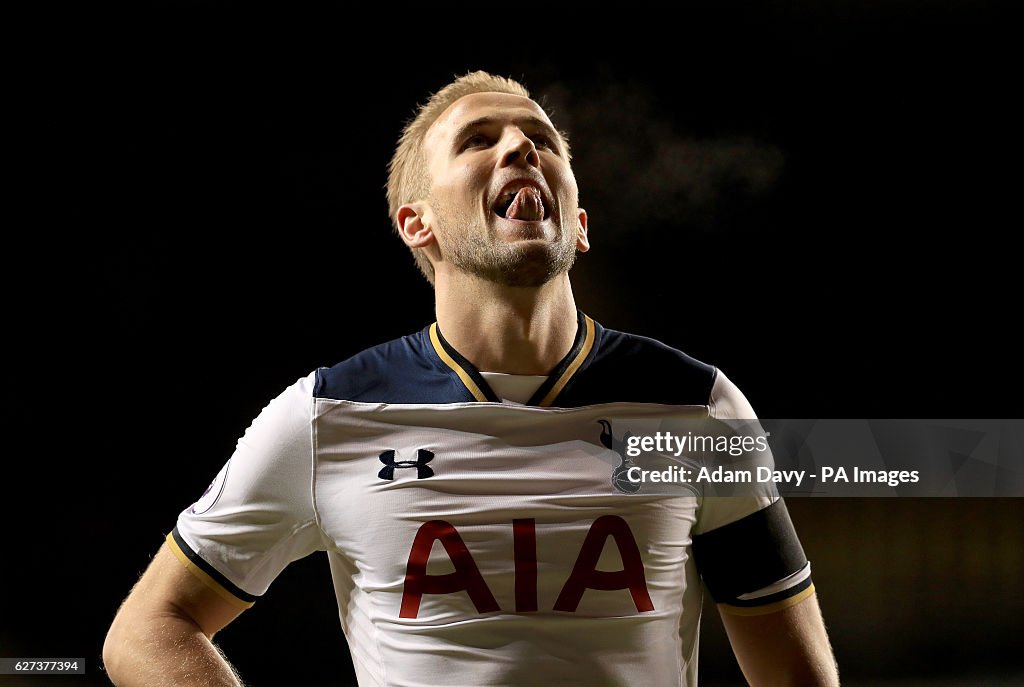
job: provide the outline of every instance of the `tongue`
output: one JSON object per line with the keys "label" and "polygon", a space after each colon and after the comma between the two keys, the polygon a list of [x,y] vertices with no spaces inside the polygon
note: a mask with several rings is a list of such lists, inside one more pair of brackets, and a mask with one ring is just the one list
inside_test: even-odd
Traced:
{"label": "tongue", "polygon": [[544,208],[542,200],[537,190],[531,187],[525,187],[520,189],[505,213],[505,218],[526,221],[538,221],[544,218]]}

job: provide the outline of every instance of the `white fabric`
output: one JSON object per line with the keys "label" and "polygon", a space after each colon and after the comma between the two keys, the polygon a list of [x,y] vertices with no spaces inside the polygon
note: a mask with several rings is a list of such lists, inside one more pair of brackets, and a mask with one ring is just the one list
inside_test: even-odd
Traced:
{"label": "white fabric", "polygon": [[547,376],[521,375],[515,375],[493,372],[480,372],[488,384],[498,397],[505,401],[516,403],[521,405],[526,403],[547,379]]}
{"label": "white fabric", "polygon": [[177,523],[178,532],[191,548],[238,587],[251,594],[262,595],[277,576],[288,564],[324,546],[311,499],[313,464],[311,422],[313,377],[312,373],[291,386],[267,406],[239,440],[225,470],[226,478],[214,504],[200,502],[180,514]]}
{"label": "white fabric", "polygon": [[[360,685],[422,686],[534,685],[539,678],[551,684],[622,685],[696,685],[697,638],[703,589],[690,553],[698,519],[706,532],[768,506],[771,496],[720,499],[621,494],[612,489],[610,475],[622,456],[600,444],[601,420],[610,421],[615,437],[671,430],[676,419],[708,416],[708,407],[620,403],[563,410],[490,403],[407,405],[312,399],[312,374],[295,383],[265,409],[241,439],[214,503],[198,514],[189,509],[180,514],[177,527],[187,544],[242,590],[260,596],[289,562],[319,549],[328,551],[343,626]],[[412,544],[424,523],[440,520],[454,527],[501,610],[481,613],[465,591],[422,595],[416,617],[400,617]],[[586,589],[574,611],[554,610],[593,524],[604,515],[623,519],[638,547],[652,610],[640,611],[629,589]],[[513,520],[535,523],[537,610],[517,611],[515,549]],[[430,477],[418,478],[416,467],[395,467],[392,480],[381,478],[383,452],[394,451],[394,461],[416,462],[420,448],[433,452]],[[624,569],[616,538],[605,538],[596,570],[612,572]],[[440,541],[433,542],[426,573],[440,576],[455,569]]]}

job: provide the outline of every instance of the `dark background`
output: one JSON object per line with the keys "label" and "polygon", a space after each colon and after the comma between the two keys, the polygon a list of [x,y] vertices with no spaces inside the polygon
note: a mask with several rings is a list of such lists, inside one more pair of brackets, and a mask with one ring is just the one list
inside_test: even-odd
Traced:
{"label": "dark background", "polygon": [[[63,678],[60,683],[106,684],[98,666],[102,638],[115,610],[181,511],[199,496],[265,402],[301,375],[432,322],[432,293],[389,226],[384,191],[386,167],[399,131],[416,104],[459,74],[479,68],[523,80],[569,134],[593,247],[571,274],[579,307],[605,325],[656,337],[722,369],[745,391],[761,417],[1024,417],[1021,398],[1019,253],[1012,246],[1019,229],[1019,71],[1011,57],[1016,37],[1003,4],[982,2],[808,2],[766,3],[756,10],[736,3],[591,6],[380,6],[330,10],[235,3],[154,3],[127,10],[63,9],[8,26],[24,43],[10,64],[9,109],[13,213],[3,260],[9,366],[2,407],[8,442],[0,597],[0,656],[85,656],[91,678]],[[842,673],[848,684],[1020,684],[1024,512],[1018,499],[793,499],[789,505],[809,556]],[[217,637],[251,686],[345,684],[351,673],[324,558],[318,555],[292,565],[257,605]],[[709,607],[700,668],[703,684],[737,684],[738,672]]]}

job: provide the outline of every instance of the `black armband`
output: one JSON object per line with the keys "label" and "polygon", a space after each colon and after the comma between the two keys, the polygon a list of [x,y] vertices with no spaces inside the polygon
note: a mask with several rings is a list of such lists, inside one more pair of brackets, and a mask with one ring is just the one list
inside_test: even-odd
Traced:
{"label": "black armband", "polygon": [[740,608],[758,608],[775,605],[798,595],[809,596],[813,588],[810,577],[780,591],[746,600],[738,597],[760,590],[799,572],[807,565],[807,560],[783,500],[779,498],[774,504],[732,523],[693,537],[693,552],[698,569],[713,599],[718,603]]}

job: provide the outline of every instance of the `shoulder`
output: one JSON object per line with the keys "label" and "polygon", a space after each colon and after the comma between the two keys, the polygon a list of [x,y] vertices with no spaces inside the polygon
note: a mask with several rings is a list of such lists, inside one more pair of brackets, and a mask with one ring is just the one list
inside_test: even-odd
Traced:
{"label": "shoulder", "polygon": [[242,439],[243,441],[255,438],[267,438],[282,433],[292,431],[300,434],[309,426],[311,401],[316,381],[316,372],[311,372],[295,380],[265,405],[248,429]]}
{"label": "shoulder", "polygon": [[652,338],[598,326],[597,338],[594,351],[569,393],[572,401],[579,405],[616,401],[659,403],[681,405],[708,405],[719,373],[716,367],[699,360],[678,349]]}
{"label": "shoulder", "polygon": [[312,392],[315,398],[364,402],[409,403],[425,402],[435,396],[437,386],[447,388],[451,383],[449,377],[439,368],[431,351],[429,328],[373,346],[333,366],[319,368],[315,373],[315,382]]}
{"label": "shoulder", "polygon": [[723,420],[734,419],[758,419],[749,401],[736,385],[719,370],[716,376],[709,401],[709,414],[714,418]]}

